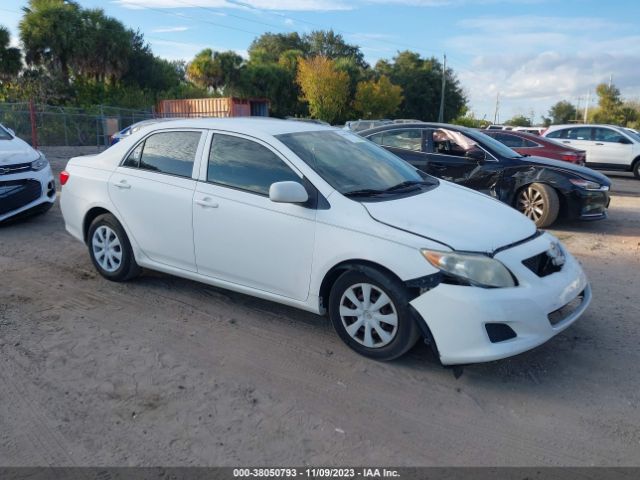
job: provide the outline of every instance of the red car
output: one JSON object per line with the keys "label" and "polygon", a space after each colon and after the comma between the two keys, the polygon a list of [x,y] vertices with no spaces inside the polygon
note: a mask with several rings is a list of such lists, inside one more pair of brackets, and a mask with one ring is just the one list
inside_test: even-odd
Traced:
{"label": "red car", "polygon": [[483,133],[492,137],[519,153],[523,155],[537,156],[570,162],[579,165],[584,165],[586,160],[586,152],[554,141],[540,136],[524,132],[513,131],[483,130]]}

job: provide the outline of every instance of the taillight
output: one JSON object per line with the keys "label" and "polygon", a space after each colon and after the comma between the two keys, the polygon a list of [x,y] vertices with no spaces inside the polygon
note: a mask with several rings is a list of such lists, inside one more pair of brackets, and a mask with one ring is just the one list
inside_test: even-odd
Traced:
{"label": "taillight", "polygon": [[63,187],[66,184],[70,177],[70,174],[66,171],[62,171],[59,176],[60,183]]}
{"label": "taillight", "polygon": [[565,153],[561,155],[562,160],[574,163],[578,163],[578,157],[576,154],[572,153]]}

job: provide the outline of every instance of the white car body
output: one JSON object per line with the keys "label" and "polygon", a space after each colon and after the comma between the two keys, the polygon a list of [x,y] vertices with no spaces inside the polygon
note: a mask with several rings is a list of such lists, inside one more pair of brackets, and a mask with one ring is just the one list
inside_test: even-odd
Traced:
{"label": "white car body", "polygon": [[[44,156],[22,140],[14,135],[12,131],[0,126],[0,154],[0,222],[16,216],[30,212],[37,209],[46,209],[55,202],[56,194],[54,178],[50,167]],[[36,170],[31,165],[38,160],[42,160]]]}
{"label": "white car body", "polygon": [[542,135],[564,144],[586,151],[586,166],[593,168],[608,170],[634,171],[640,160],[640,136],[631,129],[610,125],[588,124],[574,124],[570,125],[551,125]]}
{"label": "white car body", "polygon": [[[522,261],[550,250],[558,243],[551,234],[538,232],[534,224],[515,210],[480,193],[441,180],[435,189],[407,197],[381,202],[362,202],[343,195],[274,135],[296,132],[338,132],[354,142],[369,142],[348,132],[309,123],[248,118],[244,119],[194,119],[151,125],[96,156],[71,158],[66,168],[70,178],[62,188],[61,205],[67,231],[79,240],[87,243],[87,219],[99,212],[111,212],[122,225],[128,237],[138,265],[322,314],[327,306],[326,281],[337,266],[353,261],[382,267],[416,290],[410,302],[432,334],[442,364],[459,364],[487,361],[507,357],[540,345],[570,325],[586,310],[591,298],[589,284],[578,262],[565,250],[562,270],[541,278],[523,265]],[[315,208],[289,203],[276,203],[268,197],[206,181],[211,140],[216,133],[248,139],[274,152],[304,182],[310,183],[327,202]],[[439,270],[426,261],[420,250],[479,252],[498,258],[517,279],[518,286],[507,288],[485,288],[441,283],[431,288],[422,282],[439,274]],[[201,131],[191,178],[182,178],[120,165],[139,142],[153,134],[170,131]],[[517,337],[492,344],[484,324],[501,321],[515,330]],[[579,306],[558,323],[552,324],[547,315],[580,298]]]}

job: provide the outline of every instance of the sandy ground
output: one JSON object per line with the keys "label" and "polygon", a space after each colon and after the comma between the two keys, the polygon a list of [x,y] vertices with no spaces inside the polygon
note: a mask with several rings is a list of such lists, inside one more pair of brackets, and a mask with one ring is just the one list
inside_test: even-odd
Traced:
{"label": "sandy ground", "polygon": [[[467,367],[459,379],[437,364],[429,350],[421,344],[400,361],[380,364],[360,357],[342,345],[326,319],[278,305],[169,276],[150,273],[128,284],[109,283],[96,275],[84,245],[66,235],[58,206],[45,215],[0,228],[0,465],[326,465],[640,465],[640,302],[640,181],[617,175],[608,221],[562,225],[554,230],[583,264],[593,284],[594,300],[589,310],[573,327],[538,349],[509,360]],[[69,151],[59,148],[47,152],[58,171]]]}

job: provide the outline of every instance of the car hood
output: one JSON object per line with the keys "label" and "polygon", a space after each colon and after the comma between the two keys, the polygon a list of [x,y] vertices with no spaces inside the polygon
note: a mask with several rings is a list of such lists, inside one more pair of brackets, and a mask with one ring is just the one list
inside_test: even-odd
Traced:
{"label": "car hood", "polygon": [[611,183],[609,179],[603,174],[587,167],[580,166],[569,162],[534,156],[521,158],[517,160],[527,164],[541,166],[558,170],[563,170],[574,174],[585,179],[597,182],[603,185],[610,185]]}
{"label": "car hood", "polygon": [[38,158],[38,154],[34,149],[21,139],[15,137],[10,140],[0,140],[0,166],[24,163],[30,162],[35,160]]}
{"label": "car hood", "polygon": [[455,250],[475,252],[492,252],[501,247],[524,240],[537,232],[535,224],[516,210],[484,194],[441,180],[439,186],[421,194],[387,201],[371,202],[363,202],[364,207],[375,220],[396,228],[443,243]]}

